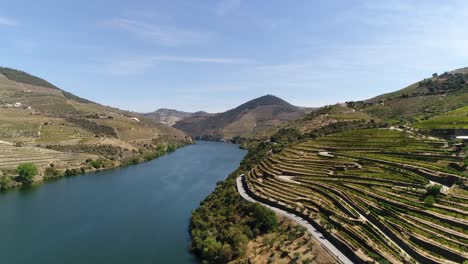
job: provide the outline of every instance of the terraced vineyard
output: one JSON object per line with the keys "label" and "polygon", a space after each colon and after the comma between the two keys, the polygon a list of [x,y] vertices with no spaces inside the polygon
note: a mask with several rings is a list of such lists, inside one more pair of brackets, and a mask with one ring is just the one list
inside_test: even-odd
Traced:
{"label": "terraced vineyard", "polygon": [[43,148],[29,147],[16,147],[10,143],[0,141],[0,170],[11,170],[16,168],[21,163],[32,163],[39,167],[46,167],[53,163],[59,163],[69,167],[79,166],[81,164],[89,157],[94,157],[94,155],[88,155],[60,152]]}
{"label": "terraced vineyard", "polygon": [[468,129],[468,105],[449,112],[438,115],[427,120],[422,121],[416,124],[419,128],[434,129],[448,129],[452,128],[459,129]]}
{"label": "terraced vineyard", "polygon": [[[303,216],[325,234],[330,241],[354,258],[355,262],[379,261],[383,263],[419,262],[424,263],[463,263],[468,257],[468,191],[455,186],[466,181],[461,171],[463,160],[454,149],[445,145],[443,141],[431,140],[420,137],[411,132],[387,129],[366,129],[346,132],[327,136],[293,145],[276,154],[271,154],[247,174],[246,186],[251,195],[262,201]],[[429,190],[436,184],[442,185],[442,193],[433,195],[435,203],[428,202]]]}

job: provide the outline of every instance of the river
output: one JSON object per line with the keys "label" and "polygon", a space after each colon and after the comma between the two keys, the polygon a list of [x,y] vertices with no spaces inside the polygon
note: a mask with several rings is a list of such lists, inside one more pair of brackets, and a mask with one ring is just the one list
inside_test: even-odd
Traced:
{"label": "river", "polygon": [[201,141],[149,162],[125,168],[105,171],[61,179],[33,187],[10,191],[0,195],[0,262],[17,264],[28,263],[68,264],[81,263],[197,263],[196,259],[189,251],[190,239],[188,229],[191,212],[215,187],[217,182],[226,178],[229,173],[236,169],[247,152],[230,143]]}

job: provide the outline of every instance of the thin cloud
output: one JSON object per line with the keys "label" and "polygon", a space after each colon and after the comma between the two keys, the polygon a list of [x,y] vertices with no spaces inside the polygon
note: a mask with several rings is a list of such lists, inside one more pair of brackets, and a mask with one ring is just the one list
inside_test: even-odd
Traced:
{"label": "thin cloud", "polygon": [[258,64],[258,62],[252,59],[246,58],[238,58],[216,57],[205,57],[183,56],[175,56],[164,55],[160,56],[136,57],[126,59],[113,61],[106,66],[107,72],[112,74],[121,75],[127,75],[143,73],[152,67],[162,62],[190,63],[197,63],[220,64],[230,64],[253,65]]}
{"label": "thin cloud", "polygon": [[18,22],[17,21],[10,18],[0,16],[0,25],[9,26],[14,26],[18,25]]}
{"label": "thin cloud", "polygon": [[216,15],[221,16],[223,16],[234,10],[239,8],[241,3],[241,1],[239,0],[220,0],[217,4],[215,10]]}
{"label": "thin cloud", "polygon": [[256,64],[258,63],[254,60],[246,58],[231,58],[209,57],[200,57],[180,56],[159,56],[155,57],[152,57],[153,61],[168,61],[177,62],[200,63],[206,63],[227,64]]}
{"label": "thin cloud", "polygon": [[160,44],[164,46],[179,46],[187,44],[193,44],[205,42],[211,39],[212,33],[206,32],[200,32],[183,29],[175,27],[160,25],[143,21],[133,19],[121,18],[118,18],[103,22],[106,25],[123,30]]}

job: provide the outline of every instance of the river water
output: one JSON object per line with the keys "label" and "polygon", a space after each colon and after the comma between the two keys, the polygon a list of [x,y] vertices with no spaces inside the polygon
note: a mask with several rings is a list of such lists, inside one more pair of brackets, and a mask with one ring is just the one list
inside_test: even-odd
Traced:
{"label": "river water", "polygon": [[191,211],[215,188],[217,182],[226,178],[228,174],[235,170],[246,153],[235,145],[226,143],[201,141],[149,162],[125,168],[105,171],[61,179],[36,186],[0,194],[0,263],[45,263],[49,264],[100,263],[197,263],[196,259],[189,251],[190,240],[188,228]]}

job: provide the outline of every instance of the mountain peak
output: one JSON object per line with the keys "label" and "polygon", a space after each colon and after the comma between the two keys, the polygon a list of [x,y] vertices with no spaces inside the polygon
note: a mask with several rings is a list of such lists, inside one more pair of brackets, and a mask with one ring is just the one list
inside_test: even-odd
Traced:
{"label": "mountain peak", "polygon": [[262,96],[249,101],[237,107],[236,109],[252,109],[256,108],[260,106],[273,105],[279,105],[283,106],[294,107],[294,106],[282,99],[276,96],[269,94]]}

